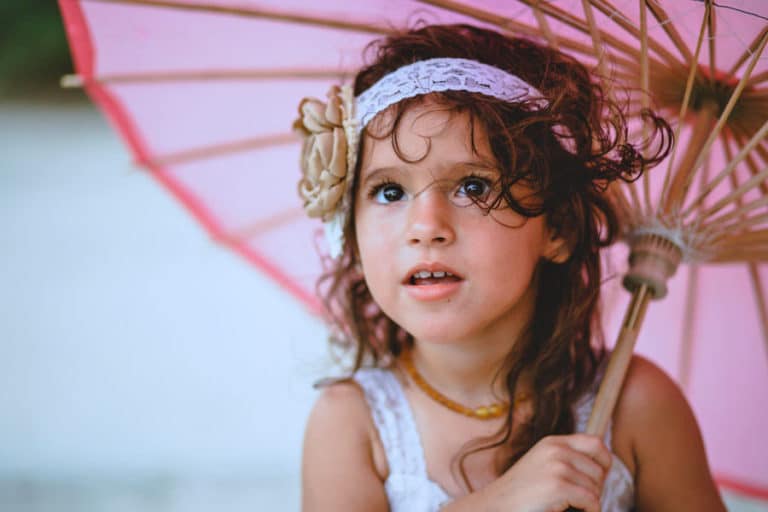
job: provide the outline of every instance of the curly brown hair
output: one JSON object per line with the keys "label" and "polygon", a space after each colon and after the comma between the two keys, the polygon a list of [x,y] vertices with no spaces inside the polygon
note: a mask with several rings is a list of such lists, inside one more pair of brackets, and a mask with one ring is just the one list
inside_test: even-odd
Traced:
{"label": "curly brown hair", "polygon": [[[496,469],[500,475],[544,436],[574,432],[573,404],[591,386],[606,350],[599,324],[599,302],[601,279],[600,250],[615,241],[619,230],[618,217],[605,189],[616,180],[633,181],[668,154],[672,132],[666,123],[648,112],[645,117],[654,125],[653,135],[640,149],[628,143],[628,124],[618,104],[609,99],[590,72],[572,57],[526,39],[509,37],[487,29],[463,25],[431,25],[391,35],[369,46],[375,59],[358,73],[353,84],[356,97],[388,73],[416,61],[440,57],[465,58],[493,65],[519,77],[539,90],[550,103],[543,109],[527,103],[509,103],[487,96],[461,91],[430,94],[430,100],[454,112],[469,112],[473,142],[476,122],[483,128],[501,174],[499,192],[484,208],[509,207],[527,217],[543,215],[554,235],[566,239],[570,254],[563,264],[542,259],[536,271],[537,289],[534,315],[520,339],[512,340],[502,373],[510,397],[514,396],[523,369],[532,375],[533,416],[512,435],[512,407],[502,430],[494,437],[467,444],[454,461],[467,487],[472,488],[462,467],[465,457],[479,450],[503,446],[505,455]],[[352,372],[366,365],[387,367],[414,343],[413,337],[385,314],[374,301],[359,268],[354,215],[350,214],[344,232],[347,243],[342,256],[333,262],[318,286],[335,330],[331,341],[351,358]],[[391,107],[394,121],[387,132],[367,135],[392,138],[393,148],[397,151],[396,130],[403,115],[410,107],[425,100],[423,96],[405,100]],[[523,204],[512,195],[512,186],[519,182],[535,189],[537,201]],[[356,195],[360,161],[352,178],[353,199]],[[643,156],[641,149],[653,155]]]}

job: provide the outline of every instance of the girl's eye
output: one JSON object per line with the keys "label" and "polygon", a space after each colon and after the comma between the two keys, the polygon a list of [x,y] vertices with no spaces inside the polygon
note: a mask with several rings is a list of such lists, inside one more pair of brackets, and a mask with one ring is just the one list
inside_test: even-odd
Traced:
{"label": "girl's eye", "polygon": [[463,180],[459,188],[458,194],[464,196],[476,199],[486,199],[491,189],[491,182],[487,179],[471,176]]}
{"label": "girl's eye", "polygon": [[382,204],[392,203],[401,200],[405,194],[401,186],[393,183],[388,183],[375,187],[371,194],[375,201]]}

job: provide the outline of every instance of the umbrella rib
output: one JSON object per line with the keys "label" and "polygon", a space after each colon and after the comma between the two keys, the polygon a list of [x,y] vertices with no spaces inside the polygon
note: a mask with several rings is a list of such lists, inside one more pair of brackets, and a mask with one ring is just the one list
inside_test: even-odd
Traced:
{"label": "umbrella rib", "polygon": [[693,167],[686,177],[680,199],[680,205],[684,202],[685,197],[690,186],[692,178],[696,171],[708,156],[714,142],[717,138],[736,104],[748,80],[768,41],[768,31],[761,40],[760,47],[754,55],[741,79],[731,95],[707,141],[701,151]]}
{"label": "umbrella rib", "polygon": [[551,47],[555,49],[559,49],[558,39],[552,31],[547,19],[542,12],[539,6],[541,0],[537,0],[535,4],[532,7],[533,13],[539,27],[539,28]]}
{"label": "umbrella rib", "polygon": [[727,166],[712,180],[704,188],[699,195],[682,214],[683,218],[688,216],[712,191],[718,185],[729,175],[734,171],[739,163],[744,160],[747,156],[761,141],[768,133],[768,120],[766,120],[762,126],[753,136],[747,144],[743,146],[735,158],[731,159]]}
{"label": "umbrella rib", "polygon": [[701,29],[698,36],[694,55],[690,62],[690,66],[684,95],[679,116],[677,117],[680,121],[675,129],[674,142],[664,179],[660,201],[660,206],[665,204],[670,182],[672,175],[672,171],[677,151],[679,138],[684,119],[687,111],[691,96],[694,79],[697,69],[698,58],[703,40],[704,31],[711,8],[710,4],[707,3]]}
{"label": "umbrella rib", "polygon": [[691,358],[694,340],[693,333],[693,329],[698,296],[699,273],[699,269],[698,265],[690,265],[688,273],[688,280],[686,288],[685,303],[683,322],[682,340],[679,355],[679,367],[680,383],[684,390],[688,390],[690,382]]}
{"label": "umbrella rib", "polygon": [[[590,0],[591,3],[612,20],[631,35],[639,38],[640,34],[638,27],[634,26],[620,11],[606,0]],[[662,45],[657,41],[651,39],[649,42],[651,48],[669,64],[680,65],[685,65]],[[690,56],[690,52],[687,47],[682,41],[677,34],[674,27],[670,27],[679,40],[675,42],[676,46],[678,42],[682,45],[679,49],[684,59]],[[667,29],[667,25],[672,23],[670,22],[661,24]]]}
{"label": "umbrella rib", "polygon": [[716,54],[715,45],[716,23],[716,15],[717,11],[713,9],[710,14],[708,22],[708,45],[709,53],[708,51],[709,63],[709,80],[710,84],[715,84],[716,66]]}
{"label": "umbrella rib", "polygon": [[[734,63],[728,73],[731,76],[735,76],[739,69],[749,58],[756,50],[759,46],[762,39],[768,31],[768,24],[754,39],[748,47]],[[765,75],[768,77],[768,71],[752,78],[755,80],[760,76]]]}
{"label": "umbrella rib", "polygon": [[[535,27],[492,12],[474,7],[451,0],[416,0],[421,3],[464,15],[485,23],[488,23],[504,31],[521,34],[531,37],[539,37],[543,34]],[[560,47],[591,57],[595,56],[592,47],[566,37],[558,36],[556,41]],[[619,57],[612,53],[612,61],[616,64],[632,70],[637,69],[637,62],[630,59]],[[636,54],[631,57],[636,59]]]}
{"label": "umbrella rib", "polygon": [[[643,112],[648,111],[650,107],[650,90],[648,52],[647,14],[644,0],[639,0],[640,22],[640,33],[641,51],[640,55],[641,83],[641,105]],[[645,172],[642,179],[646,211],[648,215],[652,214],[653,209],[651,201],[650,180],[649,172]],[[646,122],[642,122],[642,136],[644,142],[648,140],[648,126]]]}
{"label": "umbrella rib", "polygon": [[165,0],[82,0],[90,2],[113,3],[184,10],[245,17],[260,18],[293,23],[333,28],[350,31],[385,35],[391,33],[391,29],[381,25],[369,22],[346,20],[309,14],[254,7],[230,7],[218,5],[199,3],[191,4]]}
{"label": "umbrella rib", "polygon": [[297,135],[292,133],[281,133],[252,138],[248,139],[207,146],[204,146],[169,154],[159,156],[148,162],[139,162],[147,165],[151,164],[164,165],[175,165],[247,151],[278,145],[297,143],[299,139]]}
{"label": "umbrella rib", "polygon": [[232,234],[225,235],[228,241],[243,242],[297,220],[305,217],[304,209],[300,207],[292,207],[275,213],[241,228],[234,230]]}
{"label": "umbrella rib", "polygon": [[751,283],[752,283],[761,323],[761,325],[763,332],[763,340],[766,351],[766,356],[768,359],[768,304],[766,300],[765,294],[761,277],[759,273],[759,269],[755,263],[749,263],[748,265]]}
{"label": "umbrella rib", "polygon": [[296,68],[292,69],[235,70],[181,70],[177,71],[107,74],[90,77],[74,74],[64,75],[61,80],[61,86],[65,88],[79,88],[93,82],[109,85],[124,84],[199,81],[236,80],[274,80],[295,79],[299,80],[312,79],[333,79],[353,75],[355,71],[349,70],[326,68]]}
{"label": "umbrella rib", "polygon": [[[646,0],[646,4],[657,21],[679,52],[684,62],[691,62],[692,56],[688,47],[673,24],[667,12],[654,0]],[[709,2],[707,2],[707,10],[710,10]]]}
{"label": "umbrella rib", "polygon": [[759,83],[763,82],[768,81],[768,70],[757,74],[751,77],[747,85],[749,86],[753,86]]}

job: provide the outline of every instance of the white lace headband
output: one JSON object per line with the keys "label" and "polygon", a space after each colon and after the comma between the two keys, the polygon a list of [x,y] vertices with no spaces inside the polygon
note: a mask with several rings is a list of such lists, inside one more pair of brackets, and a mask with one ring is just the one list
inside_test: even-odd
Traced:
{"label": "white lace headband", "polygon": [[314,98],[305,98],[299,106],[300,117],[294,125],[304,137],[301,161],[302,177],[299,183],[299,192],[304,202],[304,207],[309,217],[320,217],[324,222],[331,257],[341,255],[343,247],[343,228],[350,203],[351,174],[356,164],[359,137],[362,130],[376,115],[388,107],[405,99],[434,92],[463,91],[482,94],[512,103],[529,101],[538,108],[547,108],[548,102],[538,90],[518,77],[498,68],[472,60],[453,58],[436,58],[416,62],[402,67],[386,75],[355,99],[351,86],[333,86],[329,92],[327,104]]}
{"label": "white lace headband", "polygon": [[385,76],[356,98],[356,116],[360,130],[367,125],[373,117],[388,107],[405,99],[434,92],[453,91],[464,91],[482,94],[512,103],[533,100],[538,108],[546,108],[548,102],[538,90],[517,76],[490,65],[471,60],[458,58],[436,58],[420,61],[404,66]]}

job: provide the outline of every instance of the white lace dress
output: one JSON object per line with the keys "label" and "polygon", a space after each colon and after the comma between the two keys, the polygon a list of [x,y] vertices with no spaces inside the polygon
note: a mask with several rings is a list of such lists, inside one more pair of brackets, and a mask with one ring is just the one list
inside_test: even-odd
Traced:
{"label": "white lace dress", "polygon": [[[392,372],[383,369],[367,368],[357,371],[353,377],[363,390],[387,457],[389,475],[385,483],[385,490],[388,497],[391,512],[435,512],[452,499],[441,486],[430,479],[427,473],[424,453],[411,409],[399,382]],[[634,502],[634,487],[630,472],[614,453],[612,466],[606,478],[602,499],[602,512],[626,512],[632,510]],[[578,432],[584,431],[593,405],[599,377],[594,387],[574,405]],[[605,439],[606,446],[611,446],[611,429],[609,425]]]}

